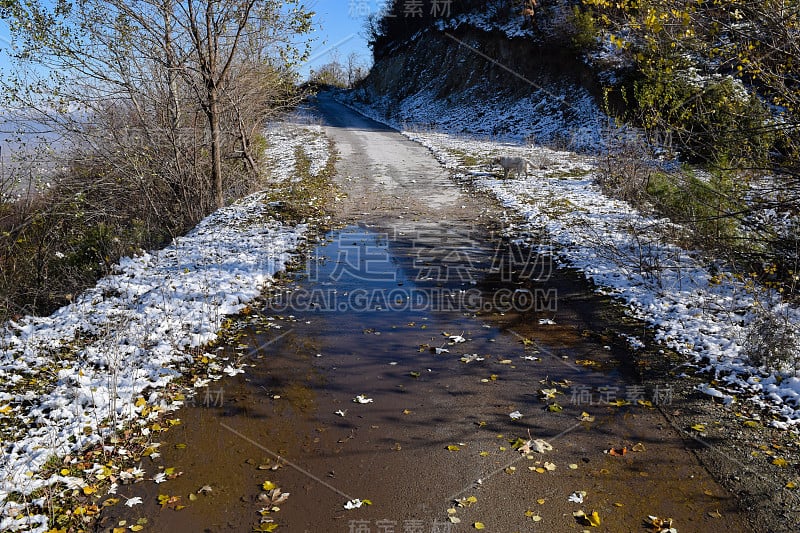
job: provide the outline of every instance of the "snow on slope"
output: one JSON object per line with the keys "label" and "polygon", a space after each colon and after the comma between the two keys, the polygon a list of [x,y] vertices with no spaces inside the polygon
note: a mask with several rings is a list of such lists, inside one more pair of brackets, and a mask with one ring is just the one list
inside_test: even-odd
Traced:
{"label": "snow on slope", "polygon": [[[10,500],[11,492],[28,499],[38,488],[55,485],[79,488],[87,484],[82,478],[57,475],[45,478],[39,473],[47,461],[99,443],[108,443],[111,432],[109,420],[145,426],[159,410],[175,410],[183,403],[163,398],[163,388],[180,374],[181,366],[193,360],[185,349],[201,347],[215,339],[225,316],[239,312],[270,283],[273,275],[283,268],[305,236],[307,225],[287,226],[269,217],[264,193],[256,193],[210,215],[193,230],[164,249],[119,261],[116,273],[101,279],[97,285],[48,317],[26,317],[6,325],[0,336],[0,428],[3,438],[3,453],[0,463],[0,531],[46,531],[45,499],[34,500],[32,508]],[[323,167],[329,156],[327,142],[317,133],[296,125],[270,128],[267,137],[273,154],[288,154],[275,165],[285,173],[294,167],[294,148],[302,144],[314,167]],[[233,374],[243,371],[228,364],[221,372]],[[124,453],[125,442],[112,451]],[[144,395],[147,403],[136,400]]]}
{"label": "snow on slope", "polygon": [[[521,214],[527,222],[526,233],[546,233],[556,244],[563,264],[581,269],[602,291],[626,302],[633,314],[653,325],[657,340],[688,357],[709,379],[700,391],[728,402],[745,400],[767,409],[777,417],[771,425],[786,428],[800,425],[800,381],[799,377],[764,373],[750,364],[742,346],[749,327],[755,318],[756,292],[731,274],[709,272],[702,253],[682,249],[670,243],[665,234],[681,230],[668,221],[642,215],[625,202],[607,197],[596,184],[597,164],[591,157],[514,142],[497,142],[482,140],[469,136],[434,132],[435,127],[393,124],[408,137],[428,147],[442,164],[453,171],[457,179],[467,180],[498,198],[503,204]],[[530,175],[507,180],[499,179],[499,173],[487,171],[489,162],[498,155],[517,155],[525,157],[533,163]],[[445,119],[446,131],[468,131],[478,119],[489,128],[493,119],[481,108],[448,109],[448,117],[462,117],[463,128],[459,130],[456,119]],[[759,305],[769,307],[795,325],[800,324],[800,311],[781,302],[777,295],[758,292]],[[425,104],[425,95],[418,95],[413,117],[425,117],[425,124],[439,123],[440,102]],[[376,119],[385,121],[386,109],[354,105],[358,110]],[[472,168],[462,163],[468,157],[480,163]]]}

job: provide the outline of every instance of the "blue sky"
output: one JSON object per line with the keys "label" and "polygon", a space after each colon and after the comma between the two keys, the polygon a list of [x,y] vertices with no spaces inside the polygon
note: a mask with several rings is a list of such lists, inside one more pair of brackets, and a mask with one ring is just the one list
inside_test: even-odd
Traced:
{"label": "blue sky", "polygon": [[311,59],[302,70],[303,76],[307,75],[310,69],[318,68],[323,65],[332,61],[337,55],[340,61],[346,60],[347,56],[354,52],[360,56],[364,65],[371,66],[371,53],[367,45],[366,38],[365,23],[368,15],[379,11],[385,0],[314,0],[307,6],[316,13],[315,20],[317,28],[313,36],[315,40],[312,44]]}

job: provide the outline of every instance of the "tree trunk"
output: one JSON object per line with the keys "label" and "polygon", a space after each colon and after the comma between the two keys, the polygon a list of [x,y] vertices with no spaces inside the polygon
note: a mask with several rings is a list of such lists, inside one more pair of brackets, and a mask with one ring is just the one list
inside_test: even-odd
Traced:
{"label": "tree trunk", "polygon": [[216,208],[224,207],[222,160],[220,130],[219,106],[215,93],[210,95],[210,100],[208,108],[208,116],[211,138],[211,148],[212,170],[211,168],[212,186],[215,198]]}

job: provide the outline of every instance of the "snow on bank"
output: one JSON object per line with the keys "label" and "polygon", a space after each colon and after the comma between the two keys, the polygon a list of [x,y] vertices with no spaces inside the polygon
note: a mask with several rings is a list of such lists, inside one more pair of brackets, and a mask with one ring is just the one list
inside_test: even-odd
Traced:
{"label": "snow on bank", "polygon": [[[405,135],[429,148],[444,166],[454,171],[457,178],[471,181],[475,186],[494,195],[506,206],[521,214],[527,222],[526,232],[535,233],[545,231],[557,246],[563,264],[581,269],[602,291],[626,302],[634,315],[652,324],[658,341],[685,355],[715,381],[702,386],[700,391],[728,402],[743,399],[769,410],[778,417],[772,424],[784,428],[800,424],[800,378],[766,374],[750,364],[742,347],[749,327],[756,316],[756,291],[731,275],[710,272],[701,253],[682,249],[670,243],[668,235],[681,230],[666,220],[644,216],[624,202],[607,197],[596,184],[597,165],[591,158],[545,148],[478,140],[461,135],[404,130]],[[528,176],[502,180],[497,169],[489,171],[489,161],[499,155],[517,155],[525,157],[534,164]],[[759,305],[767,305],[795,324],[800,324],[800,311],[775,301],[765,304],[762,293]],[[357,106],[359,110],[381,121],[381,114],[374,109]],[[449,110],[450,115],[474,116],[476,110]],[[436,119],[434,103],[430,116]],[[462,161],[478,162],[470,167]],[[463,121],[468,124],[475,119],[467,118]]]}
{"label": "snow on bank", "polygon": [[[58,484],[72,489],[86,486],[86,481],[78,477],[56,475],[45,478],[40,471],[52,457],[63,457],[100,442],[109,443],[112,421],[145,425],[160,411],[176,410],[183,403],[162,397],[163,389],[192,358],[185,349],[200,347],[216,339],[224,316],[239,312],[269,285],[275,272],[283,269],[304,237],[307,225],[287,226],[269,217],[265,193],[256,193],[210,215],[187,235],[176,239],[166,249],[119,261],[115,274],[102,278],[97,285],[48,317],[26,317],[6,325],[0,335],[0,427],[4,445],[0,468],[0,531],[43,531],[47,530],[46,502],[43,498],[31,500],[30,495],[39,488]],[[279,179],[290,177],[295,166],[294,151],[300,145],[312,162],[312,171],[323,168],[330,153],[326,138],[295,124],[271,128],[266,136],[272,154],[287,154],[274,165],[283,171]],[[8,497],[14,492],[13,500],[31,501],[33,506],[15,503]],[[240,370],[232,367],[222,370],[232,375]],[[116,450],[125,454],[124,442]]]}
{"label": "snow on bank", "polygon": [[[371,105],[387,111],[381,115],[383,122],[389,114],[389,121],[399,129],[427,129],[454,134],[466,134],[471,136],[518,143],[536,143],[559,146],[580,151],[595,151],[605,146],[608,120],[600,111],[592,96],[585,88],[565,83],[558,87],[533,87],[529,96],[522,98],[497,97],[485,102],[485,91],[477,86],[458,96],[460,102],[483,102],[479,109],[456,105],[435,98],[439,90],[435,87],[407,96],[399,103],[384,95],[369,95],[362,90],[356,91],[350,101],[370,101]],[[370,111],[356,104],[357,108],[369,115]]]}
{"label": "snow on bank", "polygon": [[266,151],[271,180],[276,182],[291,179],[295,163],[295,151],[301,148],[311,160],[310,173],[316,176],[324,169],[327,164],[330,150],[329,141],[324,134],[320,119],[313,115],[309,109],[304,112],[299,112],[291,117],[291,122],[284,121],[269,124],[265,133],[268,143]]}

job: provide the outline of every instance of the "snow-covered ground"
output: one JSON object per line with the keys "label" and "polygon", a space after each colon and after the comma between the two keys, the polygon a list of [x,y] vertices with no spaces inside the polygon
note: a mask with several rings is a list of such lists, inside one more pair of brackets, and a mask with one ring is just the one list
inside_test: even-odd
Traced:
{"label": "snow-covered ground", "polygon": [[[408,120],[415,117],[426,126],[392,124],[410,138],[429,148],[442,164],[454,172],[456,179],[465,180],[494,195],[506,206],[522,215],[526,221],[525,233],[546,233],[552,241],[563,264],[581,269],[598,287],[598,291],[613,295],[626,303],[632,314],[652,325],[657,339],[670,348],[684,354],[708,381],[699,390],[727,402],[752,403],[773,413],[772,425],[785,428],[800,425],[800,379],[793,375],[768,373],[751,365],[743,347],[750,325],[757,316],[757,308],[768,308],[796,326],[800,323],[800,311],[781,303],[777,294],[724,272],[710,272],[708,260],[700,253],[673,245],[667,235],[681,230],[668,221],[642,215],[626,203],[606,196],[595,182],[598,171],[597,163],[589,157],[516,142],[493,142],[456,134],[435,132],[438,104],[425,105],[419,97],[413,107],[405,107],[400,113]],[[517,155],[527,158],[533,164],[528,176],[501,179],[500,169],[489,170],[490,159],[500,155]],[[459,130],[450,117],[463,116],[464,132],[477,116],[488,122],[485,112],[462,108],[450,110],[445,118],[446,131]],[[355,104],[356,108],[378,120],[387,121],[384,109]]]}
{"label": "snow-covered ground", "polygon": [[[65,490],[87,487],[86,479],[72,475],[43,475],[41,471],[50,458],[63,458],[85,447],[102,443],[109,455],[126,455],[126,443],[112,440],[114,425],[131,425],[144,433],[154,418],[184,403],[164,395],[164,388],[194,360],[187,348],[201,348],[216,338],[225,316],[239,312],[270,283],[273,275],[284,267],[308,231],[307,225],[287,226],[269,216],[265,193],[256,193],[210,215],[193,230],[164,249],[119,261],[116,273],[100,280],[97,285],[48,317],[25,317],[7,325],[0,333],[0,429],[4,451],[0,463],[0,531],[43,531],[47,530],[46,499],[31,497],[35,490],[50,486]],[[302,146],[317,171],[323,168],[330,154],[326,139],[315,129],[294,124],[267,130],[270,154],[284,154],[270,166],[282,170],[278,179],[291,177],[296,146]],[[242,371],[235,363],[219,361],[216,378]],[[96,464],[84,472],[90,473],[110,467]]]}

